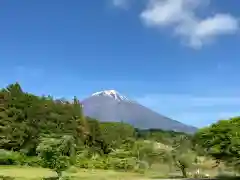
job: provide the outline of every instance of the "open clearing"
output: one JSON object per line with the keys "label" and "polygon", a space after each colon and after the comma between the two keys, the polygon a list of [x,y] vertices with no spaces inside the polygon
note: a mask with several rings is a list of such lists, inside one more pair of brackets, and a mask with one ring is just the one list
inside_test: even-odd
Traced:
{"label": "open clearing", "polygon": [[[150,172],[148,172],[144,174],[125,172],[119,172],[111,170],[100,170],[80,169],[74,168],[74,170],[69,169],[69,170],[63,173],[63,176],[66,176],[71,177],[71,180],[76,180],[80,179],[89,180],[141,180],[162,179],[165,177],[167,177],[166,174],[163,174],[158,171]],[[42,167],[37,168],[25,166],[0,166],[0,180],[1,180],[1,176],[10,177],[12,177],[17,180],[38,180],[49,177],[56,177],[57,174],[49,169],[41,168]],[[168,171],[162,167],[160,168],[162,172]],[[174,174],[177,175],[181,175],[179,174]]]}
{"label": "open clearing", "polygon": [[56,173],[50,170],[42,168],[23,167],[19,166],[0,166],[0,176],[7,176],[16,178],[27,179],[36,179],[41,178],[39,179],[46,177],[51,177],[56,176]]}
{"label": "open clearing", "polygon": [[[144,177],[139,174],[123,172],[117,172],[109,170],[92,170],[80,169],[75,172],[76,173],[68,172],[64,173],[64,175],[71,176],[71,179],[78,180],[76,179],[93,180],[148,180],[150,179]],[[37,180],[46,177],[52,177],[56,176],[56,173],[48,169],[40,168],[25,167],[17,166],[0,166],[0,176],[6,176],[13,177],[18,180],[31,179]]]}

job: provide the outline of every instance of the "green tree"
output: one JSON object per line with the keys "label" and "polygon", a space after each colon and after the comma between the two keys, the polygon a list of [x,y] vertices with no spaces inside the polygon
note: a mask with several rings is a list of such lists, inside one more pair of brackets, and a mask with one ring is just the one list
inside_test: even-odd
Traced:
{"label": "green tree", "polygon": [[143,129],[145,130],[136,129],[136,135],[138,139],[152,140],[155,141],[168,145],[172,145],[174,141],[174,139],[179,137],[183,135],[189,137],[190,139],[190,135],[180,132],[170,131],[166,131],[159,129]]}
{"label": "green tree", "polygon": [[104,138],[103,138],[101,130],[99,121],[95,119],[88,117],[86,117],[86,118],[88,125],[88,130],[89,132],[85,140],[85,144],[89,150],[93,153],[97,153],[102,155],[103,154],[108,154],[110,151],[109,145],[106,143]]}
{"label": "green tree", "polygon": [[192,151],[191,149],[192,147],[191,141],[187,138],[189,137],[183,135],[178,138],[174,140],[174,143],[173,148],[171,154],[172,152],[172,159],[176,167],[180,169],[184,178],[188,177],[187,176],[187,172],[188,168],[190,168],[193,164],[195,159],[195,155]]}
{"label": "green tree", "polygon": [[145,141],[139,140],[141,141],[136,141],[132,149],[132,156],[136,157],[138,159],[139,163],[140,161],[144,161],[148,163],[149,167],[151,167],[153,163],[154,163],[160,160],[161,155],[161,151],[155,147],[155,142],[149,141],[143,140]]}
{"label": "green tree", "polygon": [[58,177],[62,177],[62,172],[67,169],[70,165],[71,156],[75,155],[74,150],[75,148],[73,140],[74,141],[73,137],[68,136],[64,136],[61,138],[43,138],[38,146],[37,150],[42,160],[42,165],[43,167],[52,169],[56,171],[58,175]]}
{"label": "green tree", "polygon": [[67,101],[63,99],[54,100],[52,97],[46,97],[44,96],[40,97],[24,92],[18,83],[10,85],[6,88],[0,90],[0,148],[7,150],[20,151],[28,155],[36,155],[36,147],[38,146],[40,137],[55,134],[61,135],[68,134],[74,137],[75,142],[77,145],[84,141],[87,130],[87,125],[84,115],[83,117],[82,106],[75,96],[73,102]]}
{"label": "green tree", "polygon": [[217,161],[218,162],[223,161],[234,166],[239,169],[240,169],[240,117],[236,117],[229,120],[222,120],[206,128],[204,128],[200,130],[196,134],[194,138],[197,143],[204,149],[205,154],[209,155],[216,159]]}
{"label": "green tree", "polygon": [[104,140],[111,148],[116,149],[114,148],[119,148],[124,142],[130,138],[135,138],[135,130],[131,125],[121,122],[101,122],[100,125],[101,133]]}

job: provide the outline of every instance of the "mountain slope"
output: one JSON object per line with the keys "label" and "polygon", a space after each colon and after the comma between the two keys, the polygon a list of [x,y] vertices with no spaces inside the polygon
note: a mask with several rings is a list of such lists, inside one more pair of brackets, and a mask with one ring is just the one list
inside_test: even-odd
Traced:
{"label": "mountain slope", "polygon": [[105,91],[95,93],[90,97],[86,99],[82,102],[85,115],[94,118],[98,119],[102,121],[122,121],[130,124],[137,128],[146,129],[153,128],[157,128],[165,130],[172,130],[181,132],[192,133],[196,131],[195,127],[188,126],[184,124],[159,114],[135,102],[130,100],[126,97],[121,95],[117,92],[113,90]]}

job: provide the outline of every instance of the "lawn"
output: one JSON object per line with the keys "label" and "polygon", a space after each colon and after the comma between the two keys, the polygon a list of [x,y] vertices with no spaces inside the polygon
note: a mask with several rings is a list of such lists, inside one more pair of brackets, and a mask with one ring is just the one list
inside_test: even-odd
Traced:
{"label": "lawn", "polygon": [[[76,180],[80,179],[89,180],[140,180],[161,179],[161,178],[169,176],[170,174],[168,174],[169,170],[166,166],[160,165],[162,166],[158,165],[154,167],[153,167],[151,171],[148,171],[144,174],[125,172],[118,172],[111,170],[96,170],[71,168],[67,171],[63,173],[63,176],[66,176],[71,177],[71,180]],[[0,166],[0,180],[1,180],[1,176],[5,176],[12,177],[17,180],[39,180],[48,177],[56,177],[56,173],[48,169],[40,168],[36,168],[24,166]],[[175,172],[178,174],[171,174],[175,177],[181,175],[181,173],[179,172]],[[216,175],[214,171],[213,170],[208,172],[209,174],[214,173],[214,175]]]}
{"label": "lawn", "polygon": [[42,168],[23,167],[20,166],[0,166],[0,177],[2,176],[6,176],[13,177],[17,179],[41,179],[45,177],[51,177],[56,176],[56,173],[50,170]]}
{"label": "lawn", "polygon": [[[71,176],[71,179],[78,180],[76,179],[93,180],[149,180],[146,178],[144,178],[144,176],[139,174],[124,172],[117,172],[109,170],[95,170],[77,169],[77,171],[75,172],[67,172],[63,174],[66,176]],[[56,176],[56,173],[48,169],[40,168],[25,167],[15,166],[0,166],[0,177],[2,176],[6,176],[13,177],[17,180],[29,180],[27,179],[39,180],[45,177],[52,177]]]}
{"label": "lawn", "polygon": [[72,177],[71,178],[75,180],[79,179],[90,180],[147,180],[147,179],[139,174],[132,173],[126,172],[118,172],[110,170],[87,170],[83,169],[85,170],[81,170],[76,173],[67,174]]}

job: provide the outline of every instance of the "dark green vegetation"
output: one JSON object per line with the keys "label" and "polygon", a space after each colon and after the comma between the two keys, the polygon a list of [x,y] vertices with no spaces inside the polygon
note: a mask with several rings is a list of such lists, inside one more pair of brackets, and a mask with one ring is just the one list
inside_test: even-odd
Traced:
{"label": "dark green vegetation", "polygon": [[[0,165],[23,165],[48,168],[57,172],[58,176],[62,176],[62,172],[66,170],[70,167],[92,169],[108,169],[141,173],[147,173],[155,171],[163,171],[162,176],[169,176],[169,173],[177,173],[185,177],[190,176],[201,176],[205,174],[201,173],[194,173],[198,170],[204,171],[218,166],[224,169],[226,164],[237,172],[240,164],[240,118],[235,118],[228,121],[222,121],[207,128],[201,130],[193,136],[182,133],[169,132],[156,129],[144,130],[135,129],[128,124],[112,122],[103,123],[83,115],[81,104],[76,97],[71,102],[63,99],[57,99],[47,96],[40,97],[24,92],[18,83],[7,86],[9,87],[0,90]],[[213,160],[217,161],[216,165]]]}
{"label": "dark green vegetation", "polygon": [[222,161],[226,162],[229,166],[233,166],[238,172],[240,169],[240,117],[235,117],[237,118],[232,118],[229,120],[222,120],[217,123],[212,125],[209,127],[201,129],[195,136],[194,139],[195,143],[196,142],[203,148],[203,152],[209,155],[215,159],[219,163]]}

